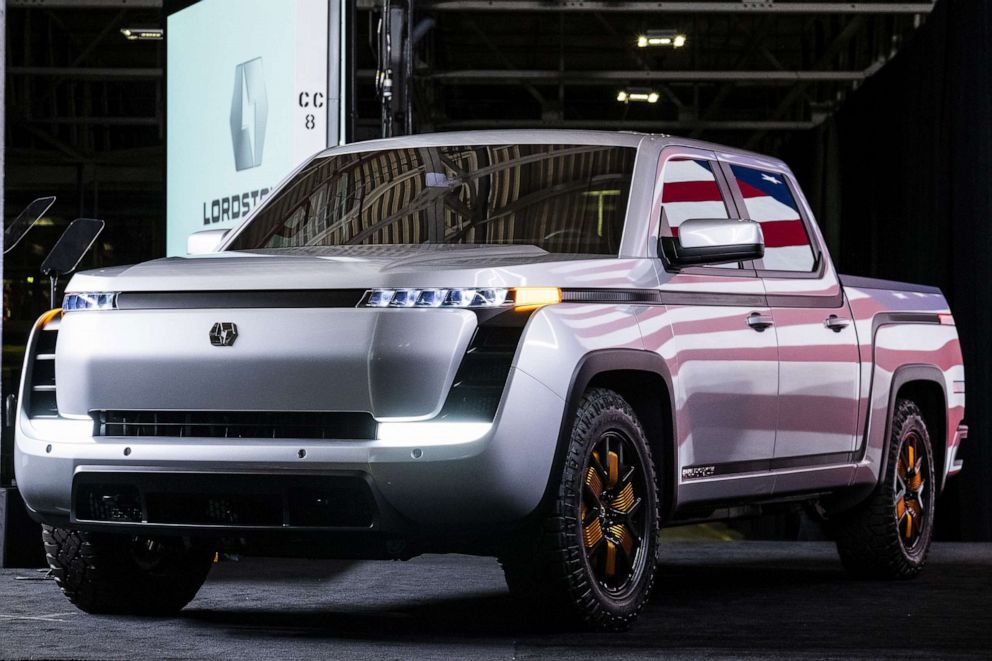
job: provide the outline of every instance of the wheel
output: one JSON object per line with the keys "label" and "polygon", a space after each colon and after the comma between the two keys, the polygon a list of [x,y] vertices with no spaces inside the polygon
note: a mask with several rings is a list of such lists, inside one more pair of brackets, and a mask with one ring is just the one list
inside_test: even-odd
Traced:
{"label": "wheel", "polygon": [[510,591],[532,612],[565,624],[581,624],[590,628],[609,631],[625,630],[636,618],[648,598],[654,581],[659,521],[659,491],[651,452],[644,431],[630,405],[616,392],[597,388],[586,392],[578,407],[558,490],[538,529],[520,540],[500,558]]}
{"label": "wheel", "polygon": [[194,598],[210,570],[213,554],[209,548],[182,538],[151,538],[95,533],[43,526],[43,538],[47,559],[56,582],[69,601],[85,612],[97,614],[148,615],[174,615]]}
{"label": "wheel", "polygon": [[910,578],[918,574],[925,564],[933,534],[935,501],[937,490],[933,454],[926,424],[919,409],[912,401],[900,399],[896,402],[885,471],[871,497],[857,508],[832,522],[841,559],[846,570],[856,577],[885,579]]}

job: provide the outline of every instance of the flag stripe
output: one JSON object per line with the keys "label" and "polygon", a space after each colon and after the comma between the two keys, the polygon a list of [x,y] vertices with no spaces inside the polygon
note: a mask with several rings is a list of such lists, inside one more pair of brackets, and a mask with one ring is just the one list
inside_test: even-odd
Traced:
{"label": "flag stripe", "polygon": [[662,203],[664,204],[685,202],[722,201],[722,195],[715,181],[690,181],[668,182],[664,184]]}
{"label": "flag stripe", "polygon": [[808,242],[804,226],[800,218],[791,220],[769,221],[760,222],[764,238],[766,248],[777,248],[793,246],[807,246]]}

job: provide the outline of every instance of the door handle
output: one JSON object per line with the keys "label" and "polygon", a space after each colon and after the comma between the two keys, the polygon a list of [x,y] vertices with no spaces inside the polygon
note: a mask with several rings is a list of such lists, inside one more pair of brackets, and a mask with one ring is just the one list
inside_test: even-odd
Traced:
{"label": "door handle", "polygon": [[762,332],[766,329],[774,324],[774,321],[772,317],[768,315],[763,315],[757,312],[752,312],[747,318],[747,325],[754,330],[758,332]]}
{"label": "door handle", "polygon": [[841,318],[832,314],[825,319],[824,324],[825,327],[835,332],[839,333],[850,324],[850,319]]}

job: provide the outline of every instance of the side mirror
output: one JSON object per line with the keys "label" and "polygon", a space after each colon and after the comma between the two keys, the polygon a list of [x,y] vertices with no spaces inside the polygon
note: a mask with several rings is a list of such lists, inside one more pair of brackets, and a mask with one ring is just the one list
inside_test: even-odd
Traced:
{"label": "side mirror", "polygon": [[663,254],[673,266],[711,265],[759,259],[764,256],[764,245],[763,234],[759,223],[749,220],[727,219],[691,219],[685,221],[678,227],[678,237],[660,237],[659,242],[659,254]]}
{"label": "side mirror", "polygon": [[216,252],[217,247],[220,245],[228,231],[225,229],[214,229],[201,231],[191,234],[187,240],[187,255],[198,255]]}

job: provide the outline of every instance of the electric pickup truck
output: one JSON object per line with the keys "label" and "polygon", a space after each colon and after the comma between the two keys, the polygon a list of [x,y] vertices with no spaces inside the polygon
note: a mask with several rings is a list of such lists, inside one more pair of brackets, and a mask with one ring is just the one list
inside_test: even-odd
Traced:
{"label": "electric pickup truck", "polygon": [[922,570],[933,534],[935,501],[948,477],[961,470],[965,381],[958,335],[945,297],[934,287],[838,275],[791,169],[774,158],[675,137],[628,133],[536,130],[461,132],[370,141],[328,149],[301,165],[237,227],[194,233],[185,256],[77,273],[68,284],[62,306],[38,319],[28,345],[16,421],[16,483],[42,532],[53,575],[67,598],[87,613],[176,613],[195,597],[217,553],[402,560],[424,553],[460,552],[498,557],[512,593],[542,616],[601,630],[623,630],[637,617],[653,585],[661,528],[801,503],[833,533],[845,569],[860,577],[908,578]]}

